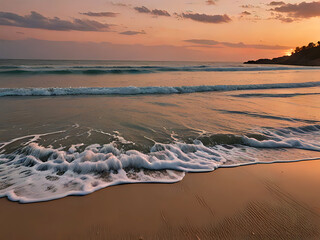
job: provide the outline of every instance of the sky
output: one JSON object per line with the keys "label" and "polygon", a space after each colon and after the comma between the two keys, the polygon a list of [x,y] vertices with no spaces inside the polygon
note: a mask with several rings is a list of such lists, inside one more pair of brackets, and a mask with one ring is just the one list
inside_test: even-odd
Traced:
{"label": "sky", "polygon": [[297,46],[306,45],[310,42],[316,42],[320,40],[320,1],[310,1],[290,0],[284,1],[220,0],[94,0],[0,0],[0,58],[65,59],[146,60],[163,60],[178,61],[182,60],[199,61],[243,61],[252,59],[277,57],[288,54]]}

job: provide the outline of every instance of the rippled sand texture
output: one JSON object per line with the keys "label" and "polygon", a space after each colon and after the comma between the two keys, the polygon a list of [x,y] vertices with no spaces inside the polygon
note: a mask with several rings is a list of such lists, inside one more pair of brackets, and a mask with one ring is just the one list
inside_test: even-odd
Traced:
{"label": "rippled sand texture", "polygon": [[117,186],[109,188],[84,197],[69,197],[49,202],[33,204],[17,204],[0,198],[0,210],[2,216],[0,220],[1,236],[6,239],[122,239],[318,239],[320,235],[320,207],[319,203],[320,191],[318,190],[320,161],[249,166],[227,169],[219,169],[213,173],[191,174],[187,175],[183,181],[175,184],[144,184]]}

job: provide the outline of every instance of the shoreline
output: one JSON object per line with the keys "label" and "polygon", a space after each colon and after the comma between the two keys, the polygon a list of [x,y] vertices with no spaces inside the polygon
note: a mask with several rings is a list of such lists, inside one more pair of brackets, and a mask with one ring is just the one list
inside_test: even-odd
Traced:
{"label": "shoreline", "polygon": [[320,237],[320,190],[318,190],[320,160],[298,162],[250,165],[233,168],[223,168],[207,173],[188,173],[181,182],[170,184],[131,184],[109,187],[85,196],[71,196],[53,201],[25,204],[10,201],[5,198],[0,198],[0,209],[2,216],[0,223],[1,236],[5,239],[176,239],[207,239],[211,238],[224,239],[245,238],[250,239],[273,238],[302,238],[314,239]]}

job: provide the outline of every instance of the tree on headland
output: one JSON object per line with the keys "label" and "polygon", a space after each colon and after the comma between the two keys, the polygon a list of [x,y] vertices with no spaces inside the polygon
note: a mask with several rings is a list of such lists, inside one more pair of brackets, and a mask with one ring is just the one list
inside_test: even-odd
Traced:
{"label": "tree on headland", "polygon": [[266,58],[255,60],[257,61],[251,60],[244,63],[251,64],[279,64],[292,65],[313,66],[320,66],[320,41],[316,41],[318,42],[311,42],[308,44],[304,46],[299,46],[294,49],[291,54],[292,55],[287,55],[270,59],[264,59]]}
{"label": "tree on headland", "polygon": [[310,49],[317,47],[320,47],[320,41],[318,41],[317,44],[316,44],[312,42],[310,42],[307,46],[297,47],[295,49],[293,53],[298,53],[305,50]]}
{"label": "tree on headland", "polygon": [[307,47],[307,49],[313,48],[316,47],[316,44],[312,42],[310,42]]}
{"label": "tree on headland", "polygon": [[303,49],[299,47],[295,47],[297,48],[295,49],[294,53],[297,53],[301,51]]}

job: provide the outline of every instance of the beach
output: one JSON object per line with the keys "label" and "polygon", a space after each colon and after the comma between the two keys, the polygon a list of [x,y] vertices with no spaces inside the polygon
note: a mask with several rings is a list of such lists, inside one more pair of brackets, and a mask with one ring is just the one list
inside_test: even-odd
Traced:
{"label": "beach", "polygon": [[1,233],[2,239],[318,239],[320,235],[320,193],[318,186],[320,179],[318,172],[320,161],[308,161],[302,162],[244,166],[243,167],[219,169],[211,173],[189,174],[179,183],[169,184],[131,184],[111,187],[83,197],[73,196],[48,202],[25,204],[21,204],[2,198],[0,202],[1,220],[0,218]]}
{"label": "beach", "polygon": [[320,160],[320,83],[318,78],[320,71],[318,67],[245,65],[240,63],[186,62],[92,61],[30,60],[2,60],[0,64],[0,185],[1,239],[218,239],[319,239],[319,205],[320,193],[318,189]]}
{"label": "beach", "polygon": [[317,37],[320,15],[320,1],[226,1],[212,0],[176,1],[132,1],[126,0],[104,1],[64,1],[32,0],[26,1],[0,0],[0,240],[119,240],[123,239],[150,240],[238,240],[255,239],[259,240],[288,239],[307,240],[320,239],[320,42]]}

